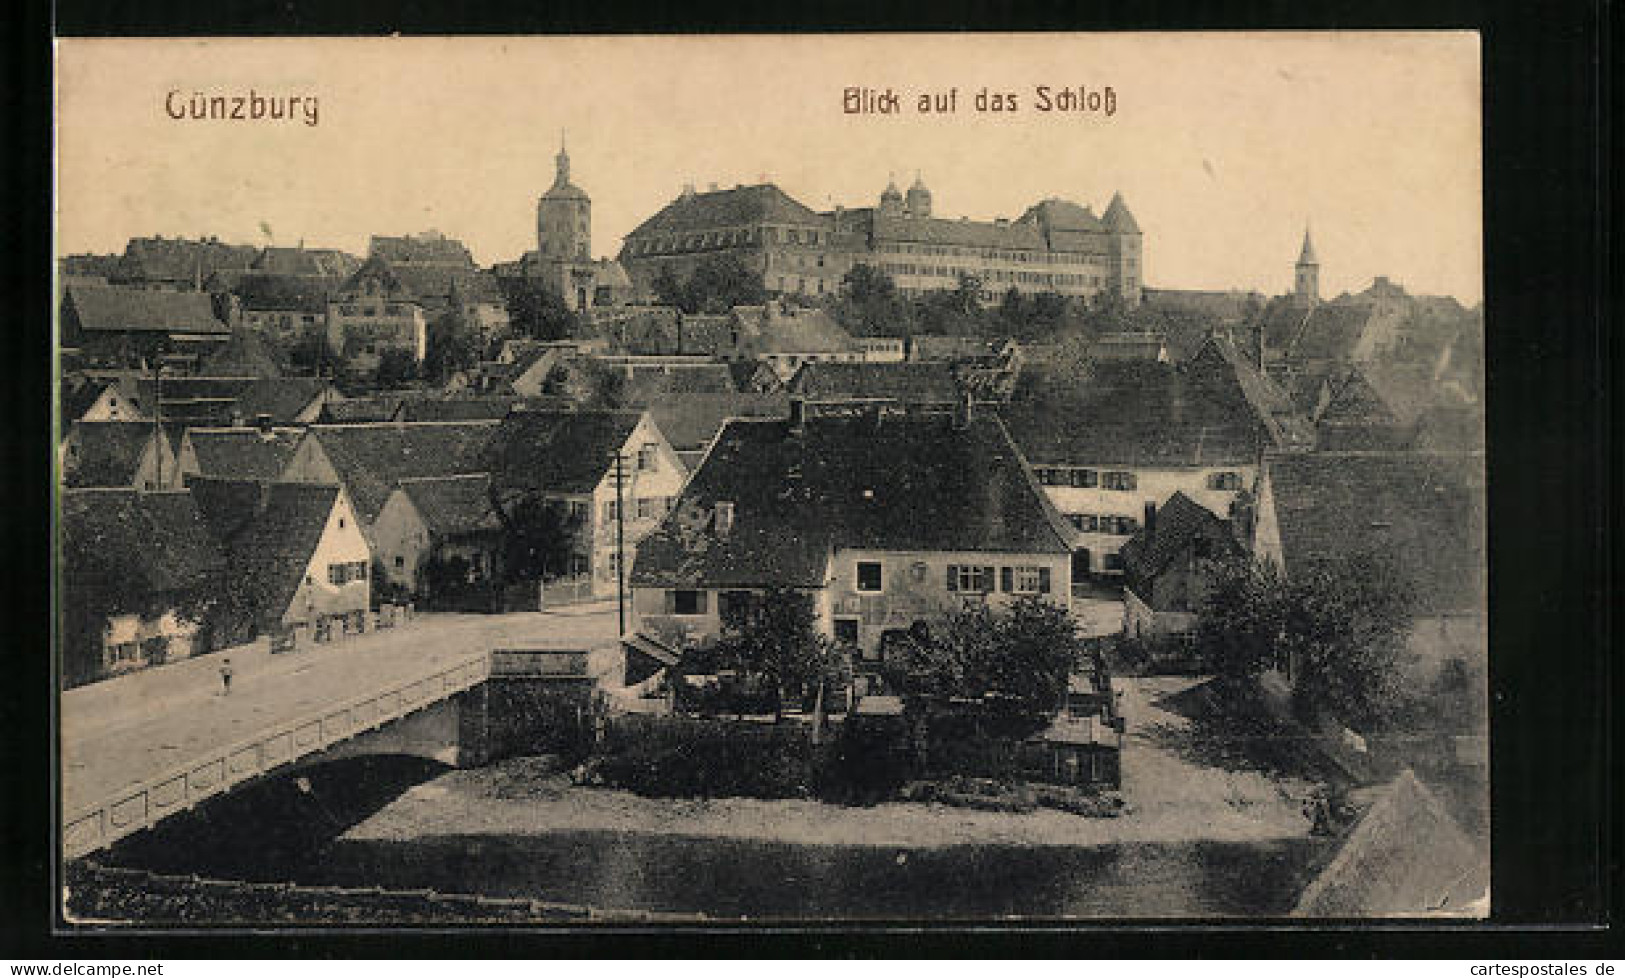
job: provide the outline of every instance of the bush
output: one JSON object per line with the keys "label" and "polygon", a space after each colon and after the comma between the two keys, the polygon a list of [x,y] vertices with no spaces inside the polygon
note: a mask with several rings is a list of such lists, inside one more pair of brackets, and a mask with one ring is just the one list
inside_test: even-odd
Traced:
{"label": "bush", "polygon": [[596,769],[603,782],[649,797],[750,797],[767,799],[808,797],[818,779],[819,751],[811,742],[809,730],[801,726],[759,724],[681,717],[622,717],[609,724]]}

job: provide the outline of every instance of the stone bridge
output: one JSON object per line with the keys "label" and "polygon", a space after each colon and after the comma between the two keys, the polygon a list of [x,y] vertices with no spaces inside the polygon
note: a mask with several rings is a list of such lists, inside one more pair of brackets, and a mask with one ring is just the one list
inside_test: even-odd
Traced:
{"label": "stone bridge", "polygon": [[365,754],[408,754],[460,767],[486,763],[494,741],[514,742],[514,723],[539,714],[533,706],[539,689],[581,704],[595,683],[586,673],[587,652],[557,649],[557,635],[518,651],[495,648],[487,624],[450,623],[302,656],[233,656],[235,675],[229,696],[221,688],[217,655],[68,691],[62,698],[61,846],[66,859],[82,857],[246,782],[306,765]]}

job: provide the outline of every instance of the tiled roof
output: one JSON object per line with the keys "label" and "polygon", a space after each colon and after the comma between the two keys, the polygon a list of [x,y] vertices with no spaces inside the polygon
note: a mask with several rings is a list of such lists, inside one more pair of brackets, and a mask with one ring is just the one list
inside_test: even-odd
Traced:
{"label": "tiled roof", "polygon": [[1002,410],[1012,435],[1032,464],[1107,465],[1169,467],[1253,464],[1271,441],[1269,430],[1256,414],[1232,372],[1208,360],[1179,365],[1144,361],[1105,361],[1092,364],[1084,375],[1061,365],[1037,364],[1024,367],[1010,403]]}
{"label": "tiled roof", "polygon": [[353,274],[363,261],[358,257],[336,249],[306,248],[302,247],[265,247],[251,265],[252,272],[278,276],[322,277],[341,280]]}
{"label": "tiled roof", "polygon": [[505,395],[435,398],[402,398],[398,420],[408,422],[437,421],[467,421],[480,420],[499,421],[514,410],[528,408],[562,408],[568,406],[568,399],[553,397],[524,397],[516,395]]}
{"label": "tiled roof", "polygon": [[822,227],[828,223],[825,219],[787,195],[774,184],[762,184],[680,196],[642,223],[626,237],[633,238],[646,234],[746,227],[762,224]]}
{"label": "tiled roof", "polygon": [[88,331],[143,331],[194,334],[227,333],[227,326],[215,316],[211,295],[200,292],[177,292],[108,286],[79,286],[69,289],[68,295],[80,329]]}
{"label": "tiled roof", "polygon": [[279,478],[304,432],[298,428],[274,428],[267,432],[251,427],[234,428],[190,428],[185,437],[191,444],[201,474],[208,477],[273,480]]}
{"label": "tiled roof", "polygon": [[330,382],[322,378],[308,377],[279,377],[275,378],[256,378],[239,392],[236,407],[245,420],[251,422],[261,414],[269,415],[275,423],[291,423],[299,420],[297,416],[325,393],[335,393]]}
{"label": "tiled roof", "polygon": [[720,394],[675,394],[660,398],[649,405],[648,411],[664,436],[679,452],[703,449],[729,418],[787,418],[790,398],[784,393],[755,394],[751,393],[724,393]]}
{"label": "tiled roof", "polygon": [[368,258],[380,258],[391,263],[428,263],[457,265],[472,269],[476,267],[471,254],[465,245],[458,240],[437,235],[413,235],[397,237],[374,235],[370,241]]}
{"label": "tiled roof", "polygon": [[132,490],[90,489],[63,491],[60,496],[60,537],[65,599],[72,601],[75,586],[134,584],[139,591],[158,594],[213,587],[223,570],[226,559],[187,491],[139,492]]}
{"label": "tiled roof", "polygon": [[951,360],[970,359],[988,356],[995,352],[994,344],[987,340],[975,337],[961,336],[916,335],[908,338],[909,353],[908,358],[913,361]]}
{"label": "tiled roof", "polygon": [[959,397],[959,389],[949,365],[942,362],[905,362],[888,363],[813,362],[804,364],[790,380],[787,388],[791,394],[820,399],[843,398],[863,399],[886,398],[908,401],[955,402]]}
{"label": "tiled roof", "polygon": [[1273,456],[1267,463],[1286,572],[1291,575],[1311,570],[1330,559],[1375,551],[1395,560],[1409,579],[1422,613],[1480,607],[1485,599],[1484,515],[1482,493],[1460,471],[1473,460],[1418,453],[1316,453]]}
{"label": "tiled roof", "polygon": [[283,356],[278,348],[256,330],[245,328],[233,329],[227,341],[205,359],[200,366],[201,372],[217,376],[247,376],[278,379],[283,373]]}
{"label": "tiled roof", "polygon": [[1020,222],[996,223],[964,219],[924,218],[886,215],[871,211],[871,235],[878,241],[902,241],[931,244],[1030,250],[1041,250],[1047,247],[1043,233],[1037,225]]}
{"label": "tiled roof", "polygon": [[1372,315],[1372,306],[1362,302],[1323,302],[1307,306],[1288,297],[1273,300],[1263,314],[1266,347],[1284,358],[1300,360],[1347,360],[1353,357]]}
{"label": "tiled roof", "polygon": [[631,370],[622,391],[622,398],[626,404],[641,406],[652,404],[672,395],[687,394],[728,394],[736,391],[733,375],[726,363],[705,363],[689,365],[668,364],[636,365],[629,368],[611,367],[612,370]]}
{"label": "tiled roof", "polygon": [[1189,551],[1197,540],[1206,540],[1215,548],[1209,555],[1217,559],[1224,553],[1240,554],[1240,546],[1230,529],[1229,522],[1177,490],[1156,512],[1154,526],[1144,526],[1121,548],[1121,555],[1129,574],[1142,578],[1153,577],[1163,572],[1174,558]]}
{"label": "tiled roof", "polygon": [[592,492],[609,469],[612,455],[622,449],[643,415],[638,411],[604,410],[556,411],[519,411],[503,419],[489,445],[490,470],[498,489],[520,489],[572,494]]}
{"label": "tiled roof", "polygon": [[154,424],[149,421],[76,421],[70,428],[67,442],[75,448],[63,474],[64,485],[69,488],[104,487],[127,487],[133,485],[142,456],[157,434]]}
{"label": "tiled roof", "polygon": [[218,271],[248,269],[257,256],[257,249],[249,245],[230,245],[218,241],[156,238],[131,238],[118,267],[117,278],[128,281],[200,282]]}
{"label": "tiled roof", "polygon": [[223,543],[228,540],[242,527],[257,515],[264,503],[271,480],[259,478],[229,478],[189,475],[185,479],[186,487],[214,537]]}
{"label": "tiled roof", "polygon": [[342,424],[386,422],[396,420],[403,406],[404,398],[397,396],[380,395],[330,400],[323,404],[317,419],[320,424]]}
{"label": "tiled roof", "polygon": [[404,478],[459,475],[487,472],[486,451],[498,429],[498,423],[489,421],[313,425],[306,436],[315,438],[346,489],[359,517],[370,523],[377,515],[390,493]]}
{"label": "tiled roof", "polygon": [[1140,233],[1140,228],[1128,208],[1120,192],[1115,193],[1101,219],[1103,224],[1110,230],[1120,233]]}
{"label": "tiled roof", "polygon": [[489,474],[402,480],[400,491],[405,493],[432,533],[440,537],[500,529],[501,524],[493,507]]}
{"label": "tiled roof", "polygon": [[245,589],[257,603],[261,614],[279,617],[286,611],[303,580],[311,559],[315,553],[341,490],[339,486],[296,483],[272,483],[266,488],[260,510],[231,537],[229,545],[233,571],[240,575]]}
{"label": "tiled roof", "polygon": [[[900,420],[807,418],[799,432],[787,421],[730,421],[662,524],[640,543],[631,581],[639,586],[822,586],[828,557],[840,547],[903,551],[967,551],[1058,554],[1070,551],[1057,517],[996,418],[978,418],[962,429],[947,418]],[[718,534],[712,518],[719,500],[734,503],[733,527]]]}
{"label": "tiled roof", "polygon": [[336,276],[300,276],[264,273],[245,274],[238,279],[232,290],[238,297],[244,309],[254,311],[296,312],[303,314],[325,314],[328,301],[354,272],[352,268],[343,278]]}

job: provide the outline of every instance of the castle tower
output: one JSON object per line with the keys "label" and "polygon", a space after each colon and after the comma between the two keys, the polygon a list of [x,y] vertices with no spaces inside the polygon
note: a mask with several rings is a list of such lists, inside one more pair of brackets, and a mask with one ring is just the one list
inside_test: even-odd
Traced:
{"label": "castle tower", "polygon": [[570,162],[561,133],[561,148],[556,157],[556,173],[554,183],[539,199],[537,213],[538,254],[541,260],[554,262],[589,261],[591,254],[591,232],[590,197],[570,181]]}
{"label": "castle tower", "polygon": [[1107,232],[1108,254],[1109,261],[1107,283],[1109,290],[1115,292],[1130,306],[1137,306],[1141,300],[1143,283],[1141,261],[1142,233],[1120,192],[1116,192],[1100,219]]}
{"label": "castle tower", "polygon": [[880,196],[879,213],[884,216],[892,217],[901,216],[904,211],[904,203],[902,194],[897,187],[894,179],[889,178],[887,187]]}
{"label": "castle tower", "polygon": [[908,213],[911,217],[922,218],[929,217],[931,210],[931,194],[924,184],[918,170],[915,181],[907,193],[905,206]]}
{"label": "castle tower", "polygon": [[1301,252],[1295,266],[1295,284],[1294,293],[1297,300],[1304,303],[1313,304],[1319,301],[1318,271],[1319,265],[1312,244],[1309,230],[1306,224]]}

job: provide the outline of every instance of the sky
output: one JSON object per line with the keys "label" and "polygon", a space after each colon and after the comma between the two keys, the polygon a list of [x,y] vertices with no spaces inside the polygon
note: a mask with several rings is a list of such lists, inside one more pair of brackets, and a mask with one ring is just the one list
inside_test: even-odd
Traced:
{"label": "sky", "polygon": [[[1452,295],[1471,305],[1482,297],[1479,43],[1475,33],[916,35],[552,38],[63,39],[57,44],[57,252],[120,252],[130,236],[213,236],[236,243],[337,247],[364,255],[370,235],[438,230],[465,242],[482,265],[514,259],[535,245],[535,199],[551,184],[562,131],[567,137],[574,182],[593,197],[593,254],[613,257],[624,235],[693,183],[700,189],[770,180],[814,210],[872,205],[892,175],[904,190],[918,172],[932,192],[937,217],[1016,218],[1036,200],[1060,196],[1102,210],[1121,191],[1143,232],[1145,281],[1153,287],[1288,290],[1306,224],[1312,228],[1324,296],[1362,289],[1384,274],[1414,293]],[[168,112],[194,95],[244,95],[316,97],[318,120],[173,120]],[[1035,88],[1111,90],[1116,112],[1037,112]],[[849,86],[898,93],[898,114],[846,114],[842,99]],[[919,114],[916,98],[955,90],[955,113]],[[1015,93],[1016,112],[977,112],[976,94]]]}

